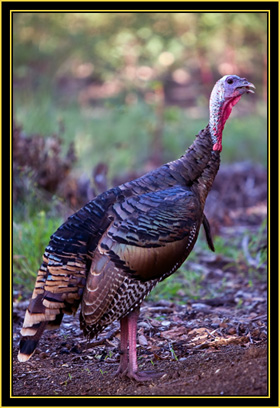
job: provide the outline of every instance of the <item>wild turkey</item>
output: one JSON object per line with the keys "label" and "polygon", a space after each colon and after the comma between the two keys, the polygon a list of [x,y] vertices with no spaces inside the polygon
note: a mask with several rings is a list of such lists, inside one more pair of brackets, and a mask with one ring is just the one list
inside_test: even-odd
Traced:
{"label": "wild turkey", "polygon": [[91,338],[95,336],[116,319],[120,319],[121,335],[121,355],[118,373],[137,380],[148,380],[153,377],[152,373],[138,371],[136,348],[137,320],[139,313],[140,304],[157,283],[174,273],[186,259],[195,244],[201,224],[204,226],[209,247],[214,250],[209,224],[203,212],[206,198],[219,167],[222,147],[222,131],[234,105],[238,102],[244,93],[253,93],[254,85],[246,80],[235,75],[226,75],[216,83],[210,97],[210,120],[205,129],[201,131],[183,156],[139,178],[102,193],[69,218],[51,237],[50,242],[45,251],[31,300],[26,313],[21,334],[20,349],[18,357],[21,362],[27,361],[33,353],[45,328],[59,328],[64,313],[75,314],[81,302],[80,324],[85,335]]}

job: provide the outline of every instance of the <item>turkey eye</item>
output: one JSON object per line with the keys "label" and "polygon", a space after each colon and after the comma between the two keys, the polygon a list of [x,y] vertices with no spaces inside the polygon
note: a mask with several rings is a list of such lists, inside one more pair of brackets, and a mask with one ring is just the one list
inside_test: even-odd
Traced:
{"label": "turkey eye", "polygon": [[233,79],[232,78],[228,78],[227,81],[228,84],[232,84],[233,83]]}

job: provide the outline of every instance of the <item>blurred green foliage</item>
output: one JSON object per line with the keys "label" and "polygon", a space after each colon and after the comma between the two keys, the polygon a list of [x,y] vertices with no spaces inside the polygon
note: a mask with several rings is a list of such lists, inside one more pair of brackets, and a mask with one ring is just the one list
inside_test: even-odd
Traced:
{"label": "blurred green foliage", "polygon": [[[200,129],[204,128],[208,119],[208,98],[214,83],[221,76],[229,72],[248,77],[257,86],[257,93],[243,100],[235,110],[239,114],[250,114],[249,121],[241,119],[227,125],[223,160],[242,160],[251,154],[253,160],[266,163],[266,109],[264,99],[266,95],[266,65],[267,15],[263,13],[213,13],[209,12],[139,13],[13,13],[13,48],[14,118],[27,134],[38,133],[45,135],[57,133],[65,139],[66,148],[74,140],[79,159],[76,166],[82,171],[89,172],[97,162],[110,160],[111,174],[122,173],[143,166],[144,162],[152,159],[149,155],[157,131],[161,138],[161,162],[174,159],[186,149]],[[186,112],[178,107],[182,98]]]}
{"label": "blurred green foliage", "polygon": [[[116,106],[108,103],[105,108],[81,108],[77,105],[71,104],[62,106],[55,100],[51,103],[30,99],[25,100],[21,94],[17,100],[22,100],[17,109],[17,119],[27,134],[32,134],[33,129],[40,129],[40,133],[47,136],[57,132],[64,140],[64,151],[70,143],[74,142],[78,160],[75,167],[79,173],[85,172],[90,177],[92,169],[100,162],[109,163],[108,178],[110,185],[113,177],[125,175],[132,171],[146,172],[145,164],[153,160],[153,138],[157,130],[158,125],[156,106],[152,106],[139,101],[137,104]],[[267,156],[266,145],[266,120],[264,116],[251,113],[240,118],[239,114],[243,115],[242,108],[246,103],[245,98],[253,98],[249,94],[235,107],[230,120],[226,125],[224,133],[223,143],[222,162],[232,162],[246,160],[251,160],[266,165]],[[162,164],[180,157],[194,139],[195,135],[207,125],[207,110],[204,117],[194,117],[187,111],[175,106],[167,106],[161,119],[162,124],[161,139],[162,148],[160,160]],[[59,129],[63,125],[63,134]],[[44,99],[44,93],[40,97]],[[47,94],[45,99],[49,100]]]}
{"label": "blurred green foliage", "polygon": [[[59,77],[79,74],[78,64],[89,63],[91,68],[90,74],[103,80],[121,75],[125,81],[129,81],[128,67],[147,65],[155,69],[157,75],[166,74],[166,70],[174,71],[176,67],[184,67],[191,72],[209,69],[216,76],[223,68],[222,64],[228,64],[242,72],[252,73],[256,83],[262,82],[266,52],[266,43],[267,17],[266,13],[227,12],[221,13],[201,12],[143,13],[83,13],[13,13],[13,30],[14,34],[13,51],[14,73],[17,77],[36,74],[33,78],[34,84],[38,80],[37,76],[38,72],[55,80]],[[201,58],[207,62],[207,66],[201,66]]]}

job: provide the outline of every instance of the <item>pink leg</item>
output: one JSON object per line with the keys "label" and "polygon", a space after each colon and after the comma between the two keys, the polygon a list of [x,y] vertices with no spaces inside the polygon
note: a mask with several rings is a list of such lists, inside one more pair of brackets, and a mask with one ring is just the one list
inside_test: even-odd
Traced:
{"label": "pink leg", "polygon": [[136,346],[137,342],[136,337],[137,339],[137,322],[140,310],[140,308],[138,308],[133,311],[127,316],[128,322],[128,331],[129,353],[129,359],[128,370],[126,374],[128,377],[137,381],[148,381],[154,378],[162,376],[162,373],[156,373],[152,371],[148,372],[138,372],[137,355]]}
{"label": "pink leg", "polygon": [[130,375],[137,372],[138,371],[137,356],[137,352],[136,348],[137,344],[137,323],[140,311],[140,310],[141,309],[137,308],[128,315],[128,331],[129,353],[129,357],[128,374]]}
{"label": "pink leg", "polygon": [[120,320],[121,336],[120,346],[121,350],[120,358],[120,362],[116,375],[118,374],[125,375],[128,369],[128,318],[127,316]]}

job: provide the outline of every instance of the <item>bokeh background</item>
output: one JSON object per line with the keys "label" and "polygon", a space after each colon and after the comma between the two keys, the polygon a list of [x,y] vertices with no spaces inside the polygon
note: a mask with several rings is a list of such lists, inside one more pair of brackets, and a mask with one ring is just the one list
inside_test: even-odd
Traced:
{"label": "bokeh background", "polygon": [[67,216],[105,189],[135,177],[183,154],[196,135],[208,122],[208,100],[214,83],[224,74],[238,74],[256,85],[256,94],[244,96],[234,110],[224,132],[222,163],[249,161],[266,167],[267,154],[267,14],[255,12],[221,13],[210,12],[132,13],[13,13],[13,165],[14,243],[16,282],[20,285],[30,273],[36,274],[42,253],[50,235]]}

